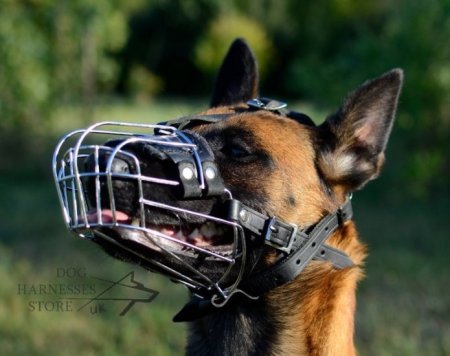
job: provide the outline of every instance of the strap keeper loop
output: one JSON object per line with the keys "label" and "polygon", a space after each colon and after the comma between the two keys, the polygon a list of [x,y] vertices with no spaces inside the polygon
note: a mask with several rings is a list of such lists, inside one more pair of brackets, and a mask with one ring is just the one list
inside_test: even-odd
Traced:
{"label": "strap keeper loop", "polygon": [[277,231],[275,225],[277,221],[275,217],[269,219],[267,224],[263,232],[263,236],[265,241],[265,244],[270,246],[287,254],[291,253],[292,246],[295,240],[296,234],[297,236],[298,226],[295,224],[289,224],[292,229],[289,237],[286,246],[277,243],[271,239],[272,233]]}

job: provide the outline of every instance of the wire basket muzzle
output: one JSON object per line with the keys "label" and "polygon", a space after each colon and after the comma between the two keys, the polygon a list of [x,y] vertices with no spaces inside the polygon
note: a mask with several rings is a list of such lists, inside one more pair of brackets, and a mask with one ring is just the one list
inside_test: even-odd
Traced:
{"label": "wire basket muzzle", "polygon": [[[53,172],[64,220],[68,229],[83,237],[89,238],[98,243],[114,254],[141,264],[186,285],[196,293],[226,300],[237,288],[245,270],[246,243],[242,227],[237,223],[220,217],[212,213],[213,206],[232,196],[225,188],[211,149],[203,138],[193,132],[179,131],[171,126],[104,122],[71,133],[62,138],[56,147],[53,158]],[[161,166],[171,171],[171,176],[166,176],[161,170]]]}

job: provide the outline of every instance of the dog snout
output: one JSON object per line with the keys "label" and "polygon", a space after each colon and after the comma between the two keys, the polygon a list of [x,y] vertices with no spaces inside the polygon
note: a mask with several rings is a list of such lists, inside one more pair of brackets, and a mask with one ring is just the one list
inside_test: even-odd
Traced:
{"label": "dog snout", "polygon": [[116,210],[125,212],[130,215],[134,215],[136,209],[138,197],[138,189],[136,181],[133,177],[137,175],[137,169],[135,160],[131,158],[131,156],[119,153],[114,156],[108,151],[100,151],[98,155],[94,154],[89,155],[86,159],[84,168],[88,178],[85,184],[88,201],[91,208],[112,209],[113,205]]}
{"label": "dog snout", "polygon": [[111,173],[114,174],[132,174],[131,170],[132,171],[130,163],[125,160],[121,158],[116,157],[112,159],[111,166]]}
{"label": "dog snout", "polygon": [[[166,181],[177,182],[178,178],[176,166],[161,147],[143,142],[139,142],[123,145],[124,140],[114,140],[104,144],[108,149],[99,150],[98,154],[92,153],[86,159],[84,165],[84,171],[87,175],[85,186],[90,208],[95,209],[99,206],[103,209],[113,209],[124,212],[131,216],[138,216],[139,202],[143,199],[160,201],[167,204],[173,204],[179,195],[179,186],[160,183]],[[121,145],[120,151],[115,149]]]}

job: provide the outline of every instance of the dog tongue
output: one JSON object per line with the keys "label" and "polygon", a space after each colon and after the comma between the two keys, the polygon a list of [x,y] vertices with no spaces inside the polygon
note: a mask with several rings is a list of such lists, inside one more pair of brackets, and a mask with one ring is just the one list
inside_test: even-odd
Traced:
{"label": "dog tongue", "polygon": [[[114,221],[113,214],[112,210],[106,209],[105,209],[100,212],[101,216],[101,221],[104,223],[113,223]],[[127,222],[131,220],[131,218],[125,213],[120,211],[116,211],[115,213],[116,221],[119,222]],[[93,224],[98,222],[98,215],[97,211],[95,211],[88,214],[88,222]]]}

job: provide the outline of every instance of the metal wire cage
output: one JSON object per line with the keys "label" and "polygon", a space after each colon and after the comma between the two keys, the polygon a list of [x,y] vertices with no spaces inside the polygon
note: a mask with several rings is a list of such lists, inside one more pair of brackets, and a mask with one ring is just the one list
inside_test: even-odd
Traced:
{"label": "metal wire cage", "polygon": [[[183,284],[199,295],[208,295],[217,306],[225,304],[229,297],[237,291],[244,274],[246,255],[246,243],[243,229],[237,222],[231,221],[199,211],[185,209],[150,199],[144,195],[144,185],[151,184],[173,187],[181,185],[179,180],[161,178],[158,174],[142,173],[138,157],[128,148],[134,144],[156,145],[160,147],[166,147],[190,155],[195,165],[193,174],[201,190],[205,188],[205,176],[197,145],[183,132],[171,126],[117,122],[101,122],[84,129],[74,131],[66,135],[60,140],[55,149],[52,162],[53,174],[66,228],[84,238],[91,239],[101,239],[145,262],[156,270]],[[148,222],[148,211],[154,208],[192,216],[225,228],[232,234],[232,240],[227,249],[217,249],[197,245],[170,235],[156,228]],[[114,181],[118,179],[133,181],[138,190],[137,198],[138,214],[131,219],[124,220],[116,206]],[[134,172],[117,172],[112,169],[114,158],[125,157],[133,164]],[[212,275],[197,268],[199,261],[220,264],[222,272],[218,275]],[[111,231],[126,232],[126,240],[108,232]],[[109,140],[120,139],[119,143],[112,147],[104,144]],[[138,250],[130,247],[126,241],[130,240],[142,247]],[[88,158],[95,163],[88,169],[85,164]],[[166,259],[152,258],[155,253],[166,256]],[[224,195],[231,199],[231,193],[224,188]],[[100,165],[100,157],[107,157],[106,163]],[[88,198],[88,183],[91,191]]]}

